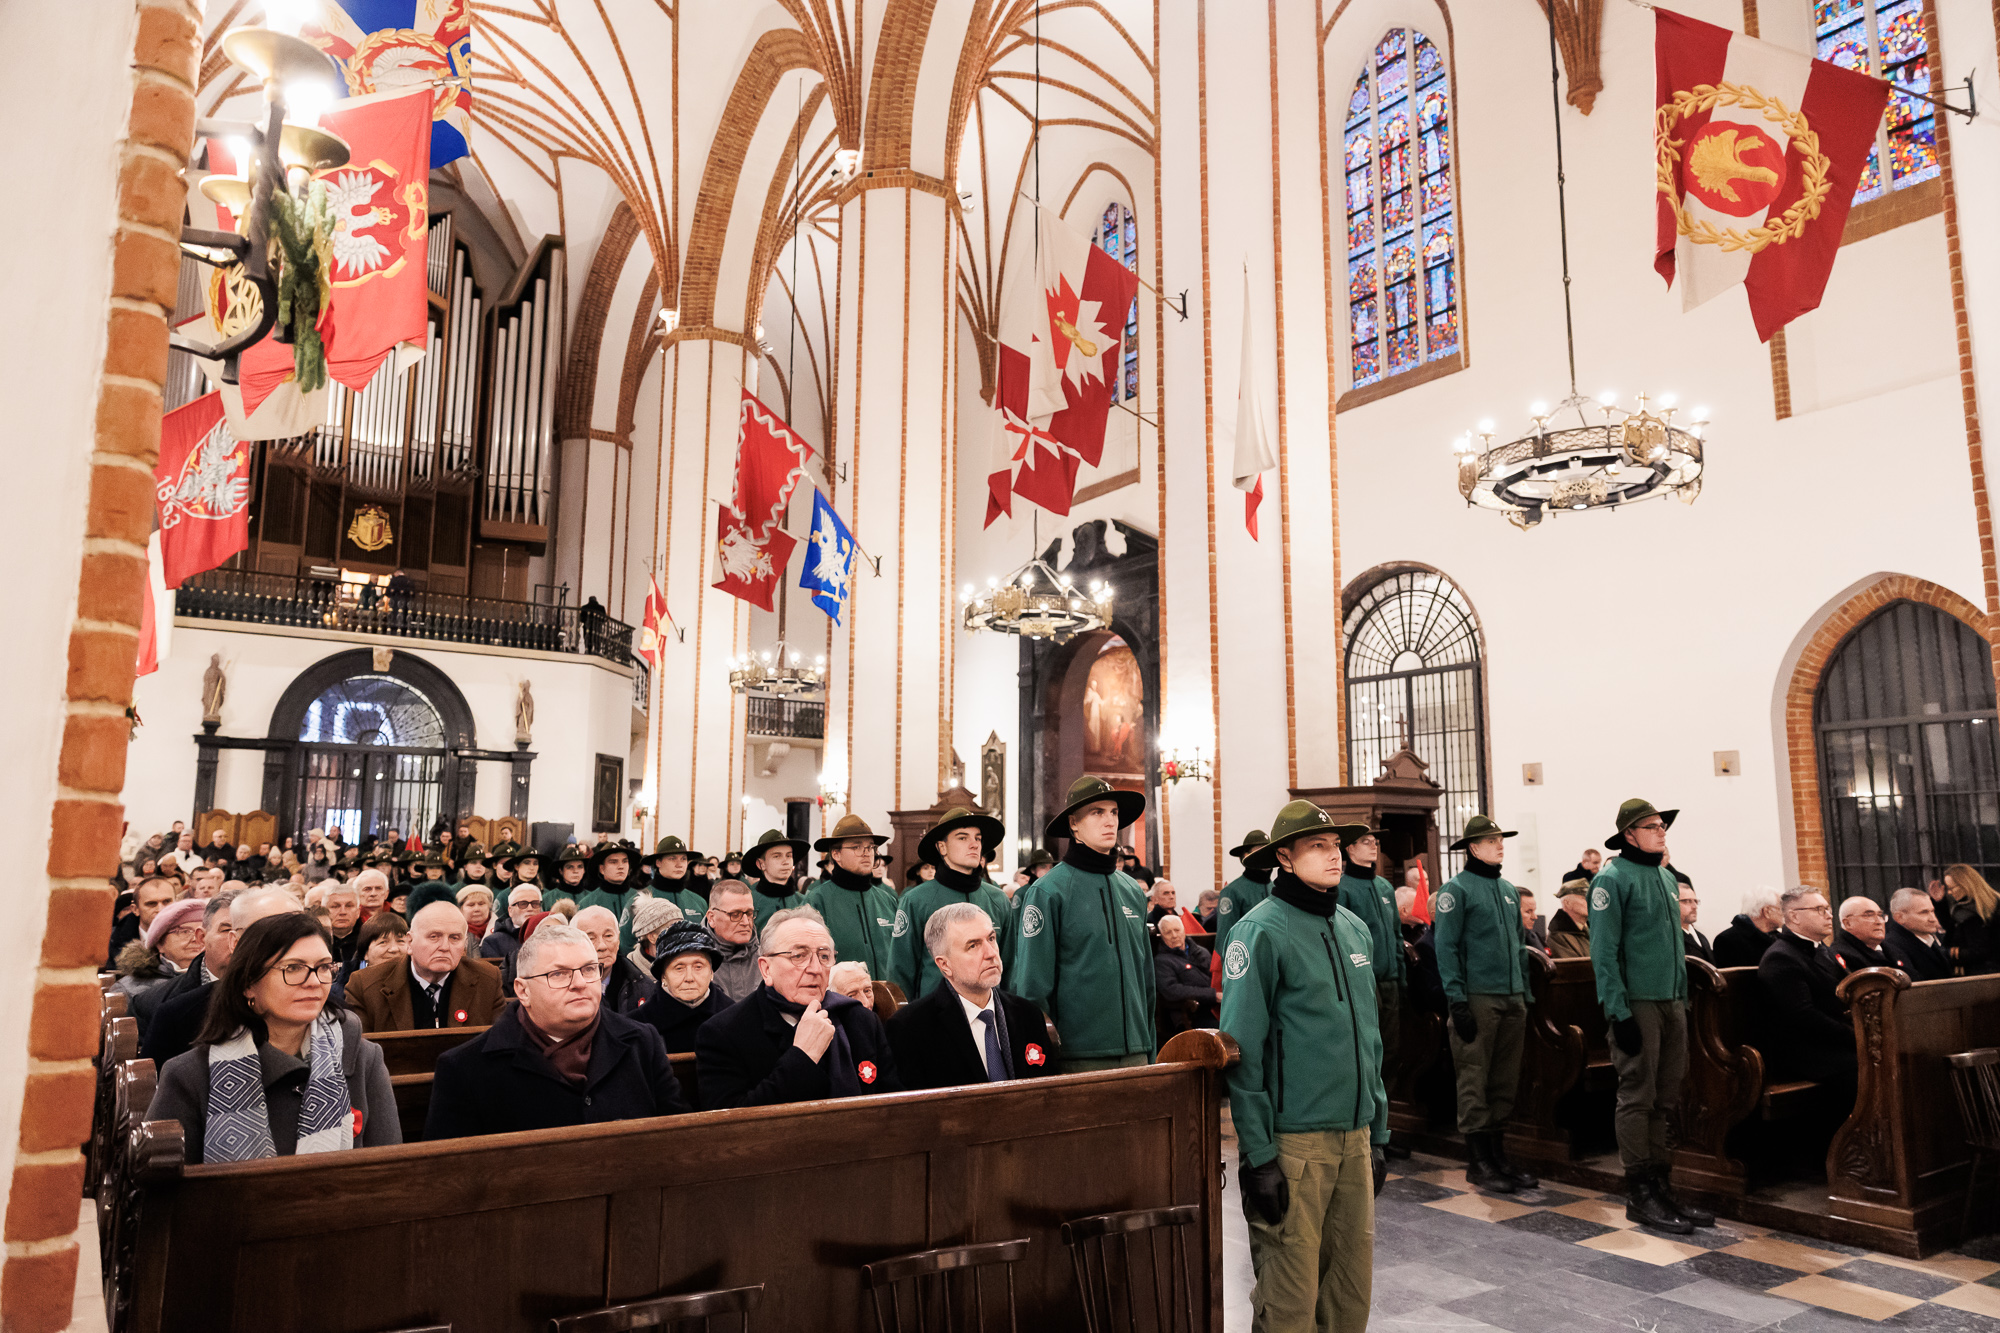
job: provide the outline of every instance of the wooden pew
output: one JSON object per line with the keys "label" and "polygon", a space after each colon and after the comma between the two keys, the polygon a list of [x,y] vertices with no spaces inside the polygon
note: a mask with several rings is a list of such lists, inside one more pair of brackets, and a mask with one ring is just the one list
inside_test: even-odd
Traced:
{"label": "wooden pew", "polygon": [[[1559,1004],[1554,985],[1560,969],[1584,960],[1554,960],[1533,951],[1529,952],[1528,977],[1533,1002],[1528,1009],[1521,1078],[1514,1111],[1506,1130],[1506,1150],[1523,1160],[1544,1164],[1566,1162],[1572,1157],[1574,1145],[1570,1131],[1559,1121],[1558,1108],[1580,1079],[1588,1061],[1583,1029],[1572,1010],[1577,988],[1565,987]],[[1593,984],[1591,1003],[1596,1004]]]}
{"label": "wooden pew", "polygon": [[365,1038],[381,1047],[390,1076],[429,1073],[434,1069],[437,1057],[447,1051],[486,1032],[485,1026],[391,1032],[367,1033]]}
{"label": "wooden pew", "polygon": [[[134,1333],[341,1333],[438,1325],[490,1333],[541,1333],[551,1318],[665,1293],[764,1283],[758,1328],[848,1333],[871,1327],[860,1266],[934,1246],[1027,1236],[1031,1247],[1013,1273],[1023,1327],[1060,1333],[1083,1328],[1072,1264],[1058,1232],[1062,1221],[1115,1210],[1186,1205],[1200,1209],[1189,1266],[1203,1327],[1222,1329],[1220,1101],[1235,1045],[1216,1031],[1195,1031],[1170,1042],[1161,1065],[955,1089],[731,1111],[229,1165],[187,1166],[177,1159],[178,1125],[146,1123],[134,1139],[141,1188],[127,1327]],[[327,1281],[328,1254],[367,1253],[363,1280]]]}
{"label": "wooden pew", "polygon": [[1836,993],[1848,1004],[1859,1053],[1858,1097],[1852,1114],[1835,1135],[1826,1160],[1832,1216],[1865,1225],[1868,1245],[1912,1258],[1955,1241],[1970,1172],[1970,1155],[1945,1056],[1972,1049],[2000,1045],[2000,974],[1913,983],[1899,969],[1869,968],[1846,976]]}
{"label": "wooden pew", "polygon": [[113,1330],[125,1328],[132,1296],[130,1279],[137,1235],[141,1178],[161,1160],[181,1161],[184,1147],[179,1126],[171,1122],[146,1123],[145,1116],[155,1091],[155,1067],[150,1059],[130,1059],[119,1065],[115,1071],[112,1119],[105,1170],[96,1187],[96,1212],[103,1295],[107,1320]]}

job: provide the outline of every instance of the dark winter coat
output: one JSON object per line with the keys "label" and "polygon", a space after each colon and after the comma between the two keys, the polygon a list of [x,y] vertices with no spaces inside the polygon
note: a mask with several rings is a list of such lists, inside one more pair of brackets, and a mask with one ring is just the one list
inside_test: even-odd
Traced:
{"label": "dark winter coat", "polygon": [[521,1026],[518,1006],[509,1005],[487,1031],[437,1058],[425,1135],[427,1140],[602,1123],[682,1113],[689,1111],[657,1030],[608,1010],[601,1010],[583,1085],[576,1089],[557,1072]]}
{"label": "dark winter coat", "polygon": [[[701,1100],[705,1109],[786,1104],[834,1097],[832,1064],[840,1049],[836,1039],[815,1063],[794,1046],[795,1029],[778,1006],[776,993],[762,984],[750,996],[703,1025],[695,1036]],[[846,1036],[856,1078],[864,1093],[902,1091],[887,1034],[871,1008],[830,990],[822,1002],[823,1010]]]}
{"label": "dark winter coat", "polygon": [[[888,1038],[895,1055],[898,1075],[907,1089],[932,1089],[988,1082],[982,1035],[976,1042],[961,999],[949,984],[942,984],[901,1008],[887,1025]],[[993,992],[1005,1029],[1004,1057],[1011,1078],[1041,1077],[1055,1072],[1044,1016],[1033,1004],[1001,989]]]}

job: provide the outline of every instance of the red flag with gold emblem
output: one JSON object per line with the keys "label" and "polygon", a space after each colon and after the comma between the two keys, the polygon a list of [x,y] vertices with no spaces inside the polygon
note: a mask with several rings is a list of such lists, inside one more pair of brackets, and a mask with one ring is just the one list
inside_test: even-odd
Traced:
{"label": "red flag with gold emblem", "polygon": [[1887,82],[1661,8],[1656,10],[1657,271],[1670,283],[1679,277],[1685,310],[1743,284],[1760,338],[1767,341],[1783,325],[1818,306],[1841,242],[1843,228],[1889,95]]}
{"label": "red flag with gold emblem", "polygon": [[323,328],[329,377],[360,393],[393,350],[408,343],[419,356],[426,343],[428,324],[427,269],[428,189],[432,102],[428,89],[346,100],[320,116],[320,127],[340,136],[350,147],[349,163],[318,174],[328,192],[334,216],[329,329]]}
{"label": "red flag with gold emblem", "polygon": [[213,568],[247,546],[250,448],[229,431],[220,393],[211,392],[164,416],[155,478],[164,586],[177,589],[186,578]]}

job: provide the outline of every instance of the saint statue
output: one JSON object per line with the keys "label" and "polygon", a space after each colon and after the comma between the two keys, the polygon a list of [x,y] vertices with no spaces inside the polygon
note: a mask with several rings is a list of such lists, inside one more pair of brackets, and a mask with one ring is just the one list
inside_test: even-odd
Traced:
{"label": "saint statue", "polygon": [[515,711],[516,737],[517,744],[524,746],[530,742],[534,716],[534,704],[531,691],[531,684],[526,678],[519,682]]}
{"label": "saint statue", "polygon": [[206,724],[221,721],[221,711],[226,695],[226,679],[219,653],[214,653],[204,672],[202,682],[203,720]]}

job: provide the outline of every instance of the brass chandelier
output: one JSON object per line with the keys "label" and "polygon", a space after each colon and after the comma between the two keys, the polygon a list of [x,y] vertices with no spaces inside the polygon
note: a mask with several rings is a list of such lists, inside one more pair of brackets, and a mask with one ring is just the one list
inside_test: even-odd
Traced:
{"label": "brass chandelier", "polygon": [[1005,581],[990,577],[987,590],[978,593],[970,583],[961,592],[963,623],[967,630],[989,630],[1032,638],[1048,638],[1061,645],[1078,634],[1102,629],[1111,622],[1113,591],[1108,583],[1094,578],[1086,589],[1079,589],[1068,576],[1060,575],[1038,556],[1009,575]]}
{"label": "brass chandelier", "polygon": [[745,654],[731,659],[729,682],[733,693],[784,696],[815,694],[825,689],[827,671],[824,656],[817,656],[812,666],[805,665],[801,653],[789,652],[781,638],[775,650]]}

